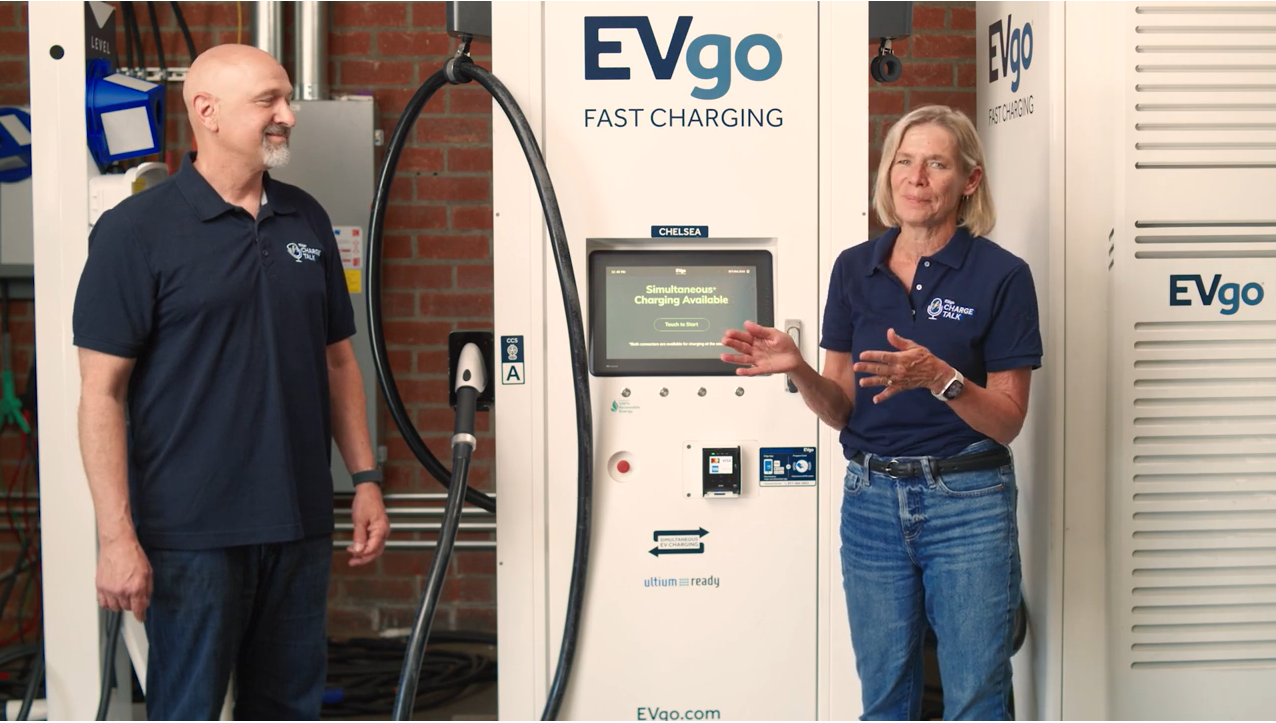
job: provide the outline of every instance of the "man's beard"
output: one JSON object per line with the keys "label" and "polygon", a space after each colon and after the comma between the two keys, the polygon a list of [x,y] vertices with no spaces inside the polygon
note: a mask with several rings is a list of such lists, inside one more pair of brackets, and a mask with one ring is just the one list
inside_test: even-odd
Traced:
{"label": "man's beard", "polygon": [[[269,126],[264,130],[262,140],[263,160],[267,170],[286,166],[290,160],[290,149],[288,140],[292,129],[284,125],[274,124]],[[267,136],[271,134],[282,135],[285,139],[282,144],[276,143]]]}

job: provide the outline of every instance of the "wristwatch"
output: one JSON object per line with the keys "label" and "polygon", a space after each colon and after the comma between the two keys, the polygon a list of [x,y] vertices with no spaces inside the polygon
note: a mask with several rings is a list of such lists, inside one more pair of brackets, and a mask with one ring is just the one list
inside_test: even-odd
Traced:
{"label": "wristwatch", "polygon": [[942,401],[948,402],[958,397],[963,391],[965,384],[964,376],[954,368],[954,376],[939,393],[932,392],[933,396]]}
{"label": "wristwatch", "polygon": [[375,483],[378,487],[382,486],[383,477],[382,472],[379,468],[375,468],[368,470],[359,472],[352,475],[351,480],[353,485],[357,486],[358,484],[370,482]]}

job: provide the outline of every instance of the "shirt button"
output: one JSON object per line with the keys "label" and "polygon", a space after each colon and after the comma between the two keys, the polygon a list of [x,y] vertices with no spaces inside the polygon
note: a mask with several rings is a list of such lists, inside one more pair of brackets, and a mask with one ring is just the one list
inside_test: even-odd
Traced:
{"label": "shirt button", "polygon": [[269,251],[264,249],[262,251],[263,256],[269,256]]}
{"label": "shirt button", "polygon": [[916,289],[920,291],[921,290],[923,289],[923,286],[920,284],[919,283],[916,287]]}
{"label": "shirt button", "polygon": [[925,267],[929,267],[931,266],[931,262],[927,261],[923,263]]}

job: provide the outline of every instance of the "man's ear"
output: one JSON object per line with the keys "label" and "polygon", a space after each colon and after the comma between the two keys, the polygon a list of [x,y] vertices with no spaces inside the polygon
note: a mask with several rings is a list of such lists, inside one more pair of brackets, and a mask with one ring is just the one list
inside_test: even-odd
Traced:
{"label": "man's ear", "polygon": [[201,125],[210,132],[216,132],[218,128],[218,104],[217,99],[207,93],[199,93],[193,100],[192,106],[196,118]]}

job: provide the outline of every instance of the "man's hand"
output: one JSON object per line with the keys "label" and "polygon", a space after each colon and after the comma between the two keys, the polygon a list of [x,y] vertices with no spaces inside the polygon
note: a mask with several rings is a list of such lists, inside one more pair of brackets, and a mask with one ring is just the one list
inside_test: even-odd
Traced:
{"label": "man's hand", "polygon": [[131,610],[138,621],[144,621],[152,590],[152,569],[146,556],[135,537],[101,544],[96,575],[96,583],[99,605],[112,611]]}
{"label": "man's hand", "polygon": [[365,483],[356,486],[355,496],[352,503],[353,543],[347,550],[353,555],[349,563],[352,567],[366,564],[375,560],[383,551],[390,530],[390,526],[379,486],[372,483]]}
{"label": "man's hand", "polygon": [[903,391],[922,388],[928,389],[933,393],[939,391],[937,387],[947,382],[953,375],[952,367],[933,355],[928,349],[895,333],[894,329],[889,329],[887,337],[890,344],[901,351],[896,352],[868,351],[861,353],[860,360],[853,365],[854,372],[873,375],[859,381],[860,387],[883,386],[887,388],[873,398],[874,404],[879,403]]}

